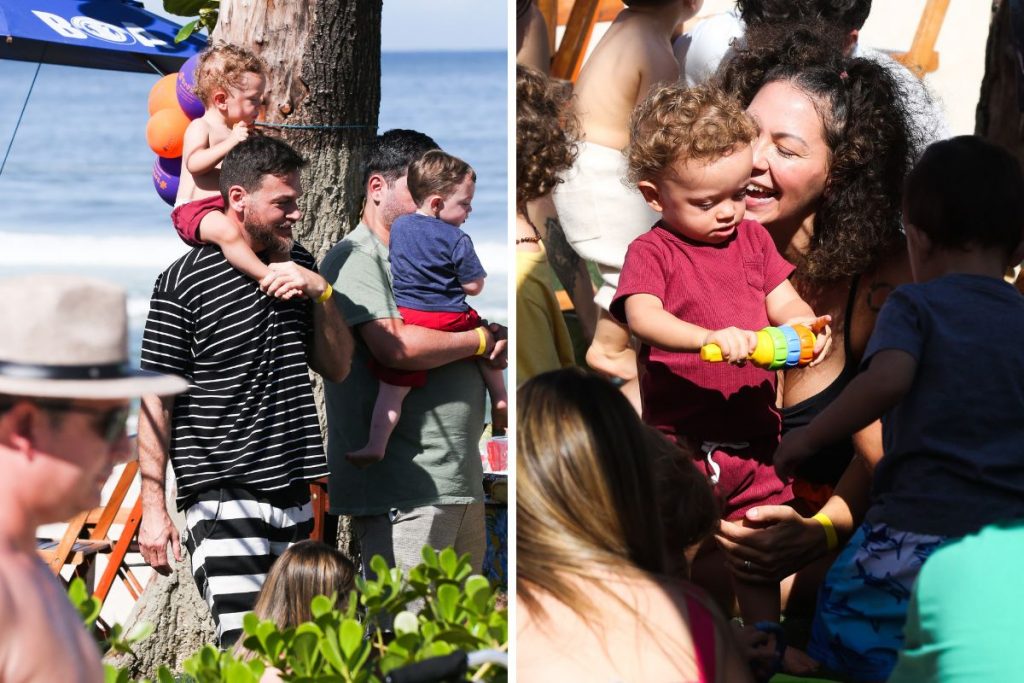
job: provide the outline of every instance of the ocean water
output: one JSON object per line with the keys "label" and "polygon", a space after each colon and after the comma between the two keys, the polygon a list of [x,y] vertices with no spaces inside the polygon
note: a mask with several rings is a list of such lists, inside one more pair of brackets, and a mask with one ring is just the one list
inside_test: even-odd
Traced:
{"label": "ocean water", "polygon": [[[138,348],[155,276],[187,250],[169,222],[170,208],[155,193],[150,176],[155,157],[145,141],[148,93],[158,76],[42,65],[0,180],[0,276],[29,272],[71,272],[98,276],[121,284],[129,293],[133,362],[138,361]],[[465,225],[489,274],[484,293],[471,302],[486,318],[507,321],[507,70],[505,52],[385,53],[382,57],[381,102],[378,129],[411,128],[430,134],[446,151],[466,159],[477,170],[478,182],[473,214]],[[36,69],[33,64],[0,60],[0,161],[6,150]]]}

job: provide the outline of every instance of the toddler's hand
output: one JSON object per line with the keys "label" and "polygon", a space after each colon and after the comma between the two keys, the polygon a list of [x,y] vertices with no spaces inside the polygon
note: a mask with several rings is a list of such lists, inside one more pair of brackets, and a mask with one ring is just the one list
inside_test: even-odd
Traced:
{"label": "toddler's hand", "polygon": [[237,144],[247,139],[250,131],[247,124],[243,121],[238,121],[232,128],[230,138]]}
{"label": "toddler's hand", "polygon": [[817,449],[808,439],[806,427],[789,431],[783,438],[775,452],[773,460],[776,473],[782,481],[787,481],[792,475],[798,465],[814,454]]}
{"label": "toddler's hand", "polygon": [[270,272],[261,280],[260,285],[261,290],[270,296],[286,300],[299,296],[305,295],[305,275],[311,272],[299,266],[293,262],[272,262],[268,267]]}
{"label": "toddler's hand", "polygon": [[704,341],[703,345],[716,344],[721,350],[723,360],[738,365],[743,365],[757,346],[757,334],[753,331],[740,329],[735,327],[731,327],[709,332]]}

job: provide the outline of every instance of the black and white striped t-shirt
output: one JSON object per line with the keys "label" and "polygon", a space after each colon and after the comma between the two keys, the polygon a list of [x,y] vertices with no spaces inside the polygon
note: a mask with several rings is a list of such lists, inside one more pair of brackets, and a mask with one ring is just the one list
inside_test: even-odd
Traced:
{"label": "black and white striped t-shirt", "polygon": [[[176,397],[173,411],[170,456],[178,488],[177,506],[184,510],[198,492],[211,487],[232,486],[268,492],[327,475],[327,466],[307,366],[306,352],[312,336],[311,303],[305,298],[284,301],[262,294],[256,282],[233,268],[215,246],[196,247],[157,277],[142,343],[142,368],[184,376],[191,384],[188,393]],[[290,256],[297,264],[313,270],[315,261],[305,249],[295,243]]]}

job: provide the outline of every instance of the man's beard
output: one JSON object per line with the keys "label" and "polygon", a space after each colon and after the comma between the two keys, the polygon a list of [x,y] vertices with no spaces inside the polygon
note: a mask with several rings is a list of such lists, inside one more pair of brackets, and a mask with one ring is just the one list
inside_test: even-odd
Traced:
{"label": "man's beard", "polygon": [[290,253],[293,240],[279,236],[276,232],[277,226],[259,221],[246,214],[243,218],[244,228],[249,235],[257,251],[267,251],[270,257],[287,257]]}
{"label": "man's beard", "polygon": [[409,208],[401,202],[392,197],[387,203],[381,205],[381,216],[382,220],[389,230],[397,218],[414,212],[416,207]]}

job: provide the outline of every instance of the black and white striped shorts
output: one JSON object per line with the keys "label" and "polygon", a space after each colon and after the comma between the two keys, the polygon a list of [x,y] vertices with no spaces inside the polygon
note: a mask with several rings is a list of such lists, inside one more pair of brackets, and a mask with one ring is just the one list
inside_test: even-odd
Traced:
{"label": "black and white striped shorts", "polygon": [[191,557],[193,575],[200,593],[209,606],[215,622],[218,642],[221,648],[231,647],[242,633],[242,616],[252,609],[271,565],[291,544],[309,537],[313,527],[312,510],[307,487],[294,487],[284,492],[258,492],[237,488],[210,489],[198,494],[196,501],[186,509],[186,526],[185,543]]}

